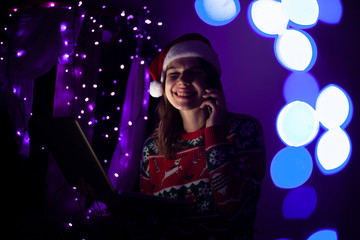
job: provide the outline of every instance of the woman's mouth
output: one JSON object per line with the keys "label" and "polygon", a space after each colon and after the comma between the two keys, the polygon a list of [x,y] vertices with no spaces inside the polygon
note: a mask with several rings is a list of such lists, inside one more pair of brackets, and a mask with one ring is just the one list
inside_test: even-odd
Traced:
{"label": "woman's mouth", "polygon": [[182,98],[188,98],[193,96],[196,95],[196,92],[190,91],[175,91],[174,93],[177,97]]}

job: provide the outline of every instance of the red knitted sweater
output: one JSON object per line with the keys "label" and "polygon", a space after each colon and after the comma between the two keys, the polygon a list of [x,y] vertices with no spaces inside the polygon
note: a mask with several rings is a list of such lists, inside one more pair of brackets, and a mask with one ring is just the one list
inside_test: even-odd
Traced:
{"label": "red knitted sweater", "polygon": [[[257,211],[249,210],[255,208],[260,194],[260,185],[265,173],[265,154],[262,128],[257,120],[249,116],[229,113],[224,126],[214,126],[205,128],[189,133],[183,133],[178,143],[180,151],[177,152],[175,160],[165,159],[163,155],[159,155],[157,140],[153,135],[144,144],[140,175],[140,189],[142,193],[171,198],[187,200],[195,202],[194,212],[201,215],[217,214],[234,215],[240,210],[252,215]],[[242,207],[246,201],[249,209],[247,210]],[[253,220],[255,216],[248,216]]]}

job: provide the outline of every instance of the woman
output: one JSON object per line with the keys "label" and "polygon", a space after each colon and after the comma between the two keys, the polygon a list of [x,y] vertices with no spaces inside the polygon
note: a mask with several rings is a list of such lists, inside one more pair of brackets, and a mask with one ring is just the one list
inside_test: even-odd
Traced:
{"label": "woman", "polygon": [[[199,216],[208,216],[219,215],[226,216],[231,221],[239,223],[236,230],[237,234],[251,239],[256,211],[256,206],[260,193],[260,185],[264,176],[265,168],[264,146],[261,126],[257,120],[249,116],[238,114],[229,113],[226,108],[225,97],[222,91],[220,79],[221,74],[219,60],[210,43],[206,38],[198,34],[186,34],[171,43],[157,56],[149,67],[149,71],[154,80],[151,84],[150,91],[153,96],[163,95],[158,105],[159,123],[152,135],[146,141],[144,145],[140,176],[140,192],[148,194],[177,199],[188,200],[194,202],[193,214]],[[154,89],[161,90],[155,94]]]}

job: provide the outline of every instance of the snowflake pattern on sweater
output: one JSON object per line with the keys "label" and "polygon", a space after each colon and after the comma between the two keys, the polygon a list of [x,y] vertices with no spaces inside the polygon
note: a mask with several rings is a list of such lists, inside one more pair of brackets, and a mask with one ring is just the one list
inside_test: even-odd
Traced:
{"label": "snowflake pattern on sweater", "polygon": [[195,203],[194,213],[202,215],[216,214],[220,213],[228,215],[233,215],[240,209],[247,211],[241,207],[250,198],[252,202],[249,209],[256,205],[260,194],[260,185],[265,173],[265,164],[263,135],[261,126],[257,120],[249,116],[229,113],[224,126],[214,126],[201,129],[195,132],[182,134],[178,144],[181,150],[177,152],[175,160],[165,159],[163,155],[159,154],[157,139],[151,136],[144,145],[141,163],[140,190],[144,193],[164,197],[191,201]]}

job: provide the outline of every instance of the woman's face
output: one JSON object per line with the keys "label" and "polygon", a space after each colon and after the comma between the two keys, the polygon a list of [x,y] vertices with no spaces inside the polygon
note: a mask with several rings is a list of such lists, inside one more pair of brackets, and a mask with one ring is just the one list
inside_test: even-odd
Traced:
{"label": "woman's face", "polygon": [[180,58],[172,61],[168,66],[166,71],[165,86],[165,96],[168,100],[176,109],[181,110],[189,110],[197,108],[201,105],[204,99],[203,95],[205,92],[206,84],[206,74],[203,68],[197,58],[193,57],[188,57],[186,58]]}

